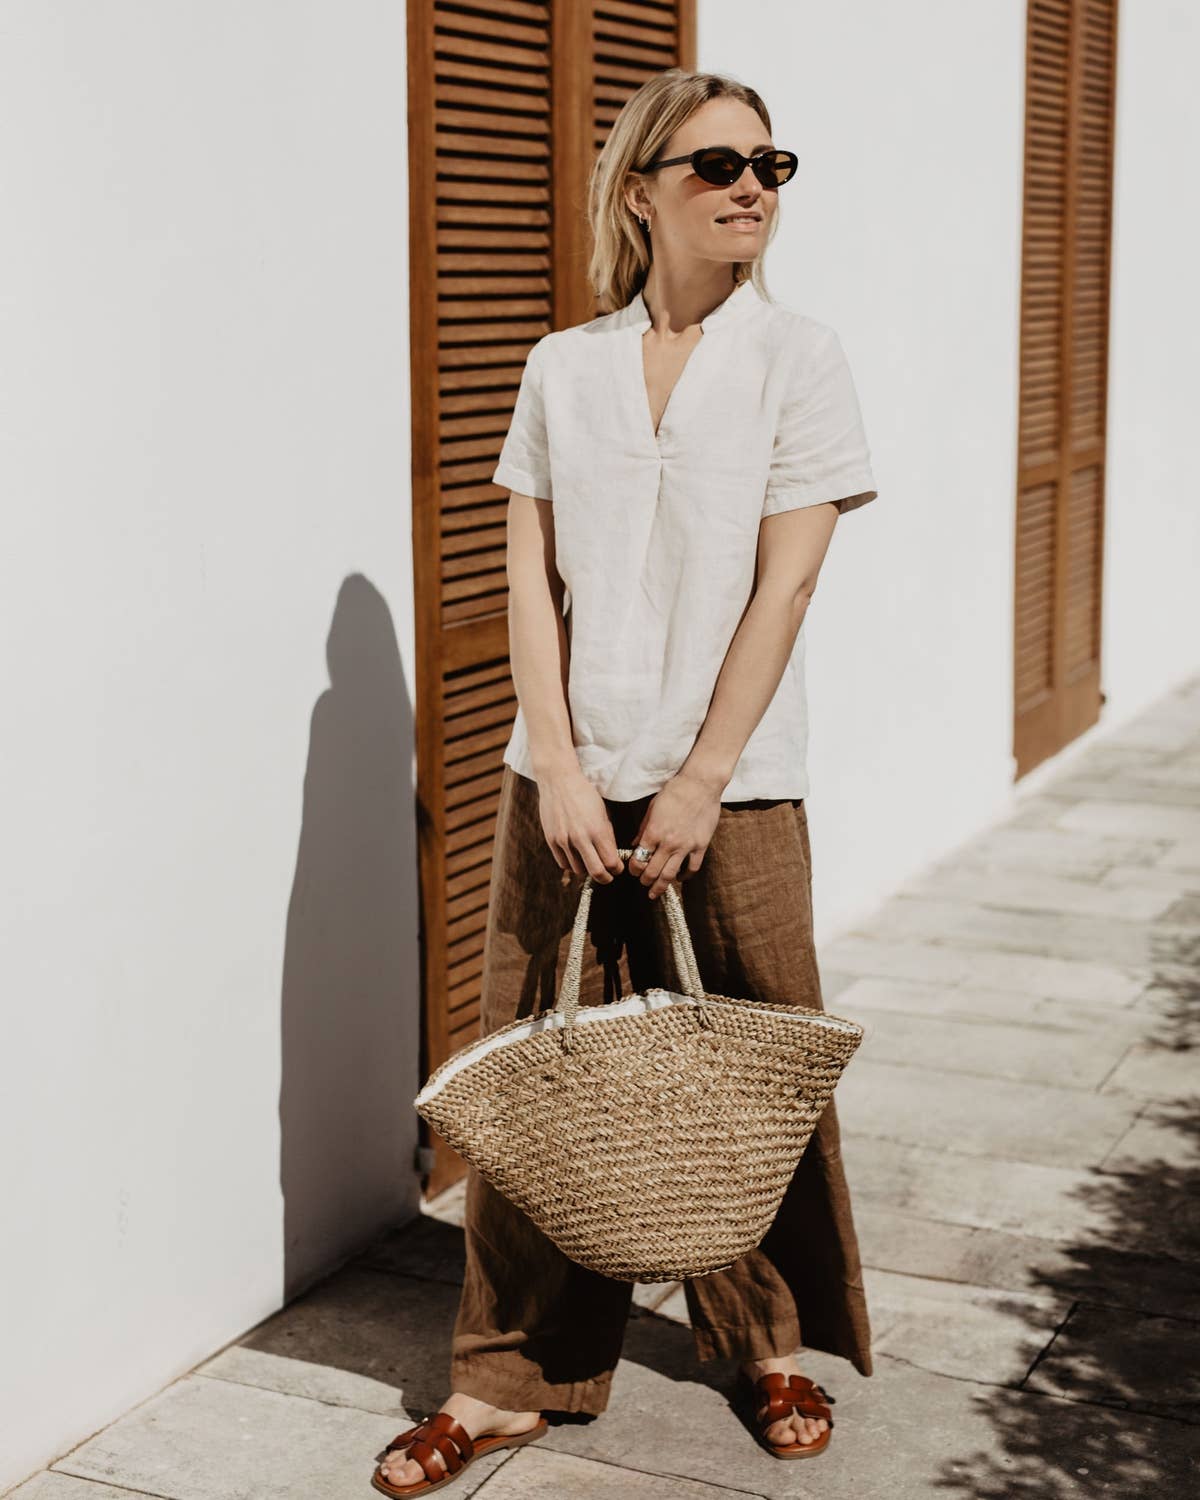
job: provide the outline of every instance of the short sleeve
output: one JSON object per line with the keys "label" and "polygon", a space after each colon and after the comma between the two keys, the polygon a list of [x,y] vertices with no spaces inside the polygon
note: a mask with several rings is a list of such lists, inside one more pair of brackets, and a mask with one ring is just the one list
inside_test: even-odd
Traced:
{"label": "short sleeve", "polygon": [[543,395],[542,340],[529,350],[510,424],[491,481],[512,491],[549,500],[553,498]]}
{"label": "short sleeve", "polygon": [[782,404],[773,450],[762,516],[836,500],[840,513],[859,507],[877,496],[860,408],[850,369],[836,330],[824,328],[814,349],[801,356],[791,375],[791,387]]}

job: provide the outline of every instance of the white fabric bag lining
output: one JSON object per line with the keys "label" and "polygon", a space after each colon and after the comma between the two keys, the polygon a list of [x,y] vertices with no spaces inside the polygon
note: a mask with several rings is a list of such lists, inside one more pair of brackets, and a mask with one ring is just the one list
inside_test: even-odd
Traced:
{"label": "white fabric bag lining", "polygon": [[[435,1097],[440,1089],[468,1065],[487,1055],[498,1047],[564,1025],[566,1019],[559,1010],[550,1010],[533,1017],[524,1025],[503,1033],[497,1032],[476,1042],[446,1064],[443,1070],[426,1084],[413,1103],[418,1106]],[[645,1014],[673,1005],[697,1005],[693,997],[653,986],[643,994],[636,994],[619,1001],[602,1005],[581,1007],[576,1014],[575,1025],[587,1025],[622,1016]],[[798,1011],[794,1019],[843,1031],[853,1031],[858,1028],[832,1017]],[[787,1016],[787,1012],[769,1011],[773,1017]]]}

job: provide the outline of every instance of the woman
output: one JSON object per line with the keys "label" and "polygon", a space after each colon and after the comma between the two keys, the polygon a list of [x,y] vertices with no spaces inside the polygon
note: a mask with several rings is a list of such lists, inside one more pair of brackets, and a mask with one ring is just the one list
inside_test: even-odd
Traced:
{"label": "woman", "polygon": [[[590,186],[593,287],[613,312],[542,338],[530,353],[494,480],[509,489],[508,562],[511,667],[520,706],[504,758],[484,959],[482,1032],[554,1003],[584,873],[595,877],[589,960],[579,1003],[595,1004],[675,978],[658,897],[676,879],[705,987],[713,992],[820,1007],[812,928],[802,624],[838,515],[876,496],[853,382],[834,330],[766,300],[760,265],[796,157],[774,149],[768,112],[755,91],[719,76],[671,70],[650,81],[625,104],[595,165]],[[374,1480],[388,1494],[416,1494],[454,1477],[473,1456],[542,1436],[545,1409],[600,1413],[607,1407],[633,1288],[572,1262],[472,1169],[465,1194],[466,1277],[450,1354],[451,1394],[438,1412],[394,1440]],[[738,1360],[763,1446],[781,1458],[815,1455],[830,1442],[830,1409],[794,1357],[799,1343],[842,1356],[871,1375],[868,1316],[833,1103],[828,1105],[763,1244],[727,1270],[683,1283],[699,1358]],[[636,848],[624,866],[617,847]]]}

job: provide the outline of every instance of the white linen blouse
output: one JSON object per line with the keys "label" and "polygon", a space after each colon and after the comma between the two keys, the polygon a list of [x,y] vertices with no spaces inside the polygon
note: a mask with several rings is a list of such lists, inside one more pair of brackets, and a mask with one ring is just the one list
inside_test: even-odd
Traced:
{"label": "white linen blouse", "polygon": [[[655,434],[643,370],[642,335],[652,324],[640,292],[622,309],[541,337],[528,354],[512,418],[492,479],[498,486],[552,502],[557,568],[565,585],[564,614],[570,649],[568,703],[580,768],[605,798],[628,802],[659,791],[685,760],[705,719],[719,672],[754,587],[760,519],[796,507],[836,501],[842,513],[877,497],[856,389],[839,338],[832,328],[763,296],[746,280],[701,321],[702,333],[675,384]],[[809,794],[803,623],[777,690],[742,752],[720,799],[801,798]],[[533,779],[525,721],[519,707],[503,758],[514,770]]]}

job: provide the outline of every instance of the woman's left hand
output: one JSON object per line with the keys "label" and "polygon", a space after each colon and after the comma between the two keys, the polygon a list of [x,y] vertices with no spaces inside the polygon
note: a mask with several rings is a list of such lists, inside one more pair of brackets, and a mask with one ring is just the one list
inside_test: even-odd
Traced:
{"label": "woman's left hand", "polygon": [[[649,803],[632,847],[642,845],[654,851],[644,864],[632,856],[627,864],[628,871],[648,887],[651,900],[660,895],[675,878],[685,879],[699,869],[720,816],[720,791],[711,783],[681,772],[670,779]],[[681,866],[686,859],[688,868],[681,871]]]}

